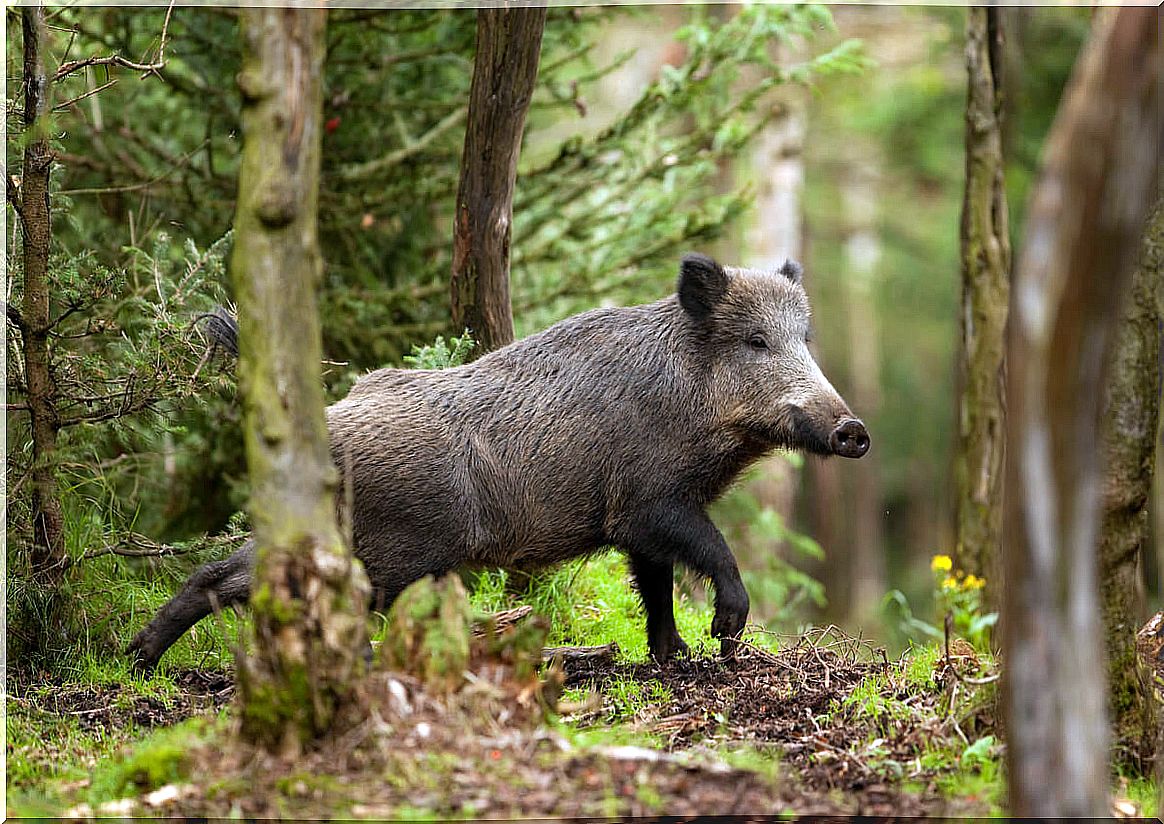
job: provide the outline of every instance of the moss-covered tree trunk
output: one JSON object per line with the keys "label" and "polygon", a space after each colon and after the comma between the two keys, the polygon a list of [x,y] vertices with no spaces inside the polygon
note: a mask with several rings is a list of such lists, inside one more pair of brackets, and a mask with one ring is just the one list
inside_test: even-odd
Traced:
{"label": "moss-covered tree trunk", "polygon": [[1101,499],[1101,426],[1106,366],[1146,217],[1155,197],[1161,130],[1158,90],[1162,68],[1156,9],[1122,8],[1101,11],[1074,71],[1046,146],[1044,166],[1033,195],[1013,291],[1008,354],[1008,416],[1003,615],[1004,667],[1003,695],[1008,739],[1006,756],[1012,816],[1107,816],[1108,758],[1104,654],[1096,562]]}
{"label": "moss-covered tree trunk", "polygon": [[456,209],[451,285],[451,306],[454,329],[470,328],[480,354],[506,345],[514,339],[509,277],[513,193],[524,126],[535,83],[547,8],[483,8],[478,11],[476,52]]}
{"label": "moss-covered tree trunk", "polygon": [[55,453],[60,421],[58,410],[58,392],[51,366],[49,340],[51,325],[48,267],[51,232],[49,181],[53,159],[48,140],[50,86],[45,67],[44,53],[46,49],[43,5],[39,3],[22,9],[24,124],[26,143],[23,158],[18,212],[22,234],[23,298],[20,316],[28,410],[30,415],[33,456],[30,481],[33,524],[31,567],[33,574],[48,585],[58,585],[66,568],[63,519],[56,480]]}
{"label": "moss-covered tree trunk", "polygon": [[243,147],[231,267],[237,295],[240,330],[240,377],[244,398],[246,455],[252,490],[250,509],[258,556],[251,599],[254,616],[255,651],[238,662],[243,736],[283,755],[295,755],[328,729],[362,663],[368,584],[338,530],[335,507],[337,473],[330,458],[320,371],[321,339],[316,300],[322,270],[317,238],[317,200],[321,139],[322,69],[326,15],[322,9],[243,9],[241,13],[243,64],[238,80],[243,102]]}
{"label": "moss-covered tree trunk", "polygon": [[961,350],[960,356],[961,386],[958,451],[956,457],[958,528],[956,555],[959,568],[985,578],[994,587],[1002,530],[1005,430],[1004,407],[1005,365],[1005,334],[1009,300],[1011,253],[1003,173],[1001,68],[1004,56],[1000,9],[988,7],[968,8],[966,55],[968,86],[966,117],[966,172],[961,229],[962,285]]}
{"label": "moss-covered tree trunk", "polygon": [[1154,551],[1150,541],[1149,503],[1151,495],[1159,411],[1160,378],[1158,364],[1161,340],[1156,292],[1164,262],[1164,204],[1158,201],[1144,233],[1140,258],[1133,273],[1131,293],[1122,313],[1107,386],[1104,445],[1103,519],[1100,532],[1099,562],[1111,702],[1117,736],[1147,765],[1155,746],[1156,732],[1149,703],[1151,685],[1142,682],[1137,666],[1136,633],[1147,615],[1142,576],[1143,553]]}

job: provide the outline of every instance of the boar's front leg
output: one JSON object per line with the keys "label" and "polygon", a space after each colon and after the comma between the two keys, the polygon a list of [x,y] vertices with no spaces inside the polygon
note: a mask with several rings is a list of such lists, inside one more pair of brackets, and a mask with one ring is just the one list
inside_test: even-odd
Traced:
{"label": "boar's front leg", "polygon": [[[715,612],[711,628],[714,637],[721,639],[721,650],[726,653],[731,647],[730,641],[742,632],[749,610],[749,600],[735,560],[722,534],[700,508],[682,503],[657,504],[643,512],[628,525],[625,537],[615,541],[633,556],[640,555],[658,564],[680,562],[711,580],[715,593]],[[660,606],[661,598],[655,596],[656,609]],[[674,626],[673,610],[669,625]],[[667,601],[670,610],[670,594],[668,590]]]}
{"label": "boar's front leg", "polygon": [[646,613],[648,642],[651,654],[660,664],[677,654],[687,654],[688,647],[679,634],[674,620],[673,601],[673,563],[669,561],[657,561],[643,554],[631,553],[629,558],[632,569]]}
{"label": "boar's front leg", "polygon": [[249,598],[252,569],[254,558],[254,543],[252,539],[226,559],[209,563],[200,568],[191,576],[177,595],[164,605],[146,627],[142,629],[132,641],[126,651],[139,670],[149,671],[155,668],[160,658],[188,629],[215,609],[246,602]]}

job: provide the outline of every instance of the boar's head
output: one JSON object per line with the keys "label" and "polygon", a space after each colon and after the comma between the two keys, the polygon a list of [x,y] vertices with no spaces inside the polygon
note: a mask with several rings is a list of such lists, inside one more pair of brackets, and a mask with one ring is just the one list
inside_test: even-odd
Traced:
{"label": "boar's head", "polygon": [[741,437],[768,448],[783,447],[824,455],[861,458],[871,446],[868,433],[821,371],[809,349],[810,310],[800,265],[789,260],[775,273],[723,267],[707,256],[692,254],[682,260],[677,296],[695,335],[698,357],[707,377],[708,400],[719,421]]}

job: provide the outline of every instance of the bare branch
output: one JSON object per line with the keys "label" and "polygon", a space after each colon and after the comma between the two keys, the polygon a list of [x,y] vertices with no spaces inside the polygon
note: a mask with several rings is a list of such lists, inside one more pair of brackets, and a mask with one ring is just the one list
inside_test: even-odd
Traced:
{"label": "bare branch", "polygon": [[131,532],[106,545],[88,550],[76,559],[75,563],[108,555],[116,555],[124,557],[166,557],[187,554],[207,547],[236,544],[246,536],[234,534],[212,536],[185,545],[177,546],[159,543],[141,534]]}
{"label": "bare branch", "polygon": [[53,82],[59,81],[79,70],[92,66],[116,66],[142,72],[143,77],[152,74],[157,74],[165,65],[165,49],[169,25],[173,8],[173,0],[170,1],[163,24],[157,58],[152,63],[141,63],[129,60],[121,55],[115,54],[102,57],[91,57],[62,63],[52,78]]}
{"label": "bare branch", "polygon": [[118,79],[114,78],[106,83],[88,91],[69,100],[58,104],[54,106],[53,111],[62,111],[83,100],[97,94],[106,89],[118,83]]}
{"label": "bare branch", "polygon": [[63,312],[56,318],[51,320],[48,326],[48,330],[55,328],[70,316],[90,305],[78,301],[73,303]]}
{"label": "bare branch", "polygon": [[56,82],[61,80],[70,74],[90,66],[118,66],[148,73],[154,72],[164,66],[157,63],[145,64],[131,61],[120,55],[109,55],[102,57],[91,57],[72,61],[62,64],[54,76],[52,81]]}

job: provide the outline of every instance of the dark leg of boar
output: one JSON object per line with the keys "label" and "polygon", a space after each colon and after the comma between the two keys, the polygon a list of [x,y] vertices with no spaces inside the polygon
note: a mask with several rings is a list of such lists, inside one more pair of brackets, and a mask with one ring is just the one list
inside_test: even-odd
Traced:
{"label": "dark leg of boar", "polygon": [[629,557],[631,568],[646,611],[648,643],[652,658],[661,663],[678,654],[687,654],[688,647],[679,634],[674,620],[673,601],[673,563],[669,561],[656,561],[645,555],[632,553]]}
{"label": "dark leg of boar", "polygon": [[248,541],[244,546],[226,559],[205,564],[191,576],[177,596],[165,604],[149,624],[139,632],[126,650],[138,668],[148,671],[153,669],[164,652],[193,625],[213,611],[215,607],[222,608],[249,600],[254,548],[253,542]]}
{"label": "dark leg of boar", "polygon": [[[730,648],[730,641],[742,632],[749,610],[749,599],[734,558],[724,538],[700,507],[681,502],[657,503],[623,528],[624,535],[616,537],[615,543],[627,549],[632,558],[643,555],[657,566],[678,561],[710,579],[715,592],[715,612],[711,628],[714,637],[721,639],[724,652]],[[656,576],[648,589],[650,596],[644,595],[644,604],[648,613],[648,630],[652,654],[662,661],[667,643],[677,638],[671,602],[670,578],[668,575],[666,597],[661,594],[662,586]],[[650,627],[658,627],[660,648],[655,649],[655,636],[650,635]]]}

